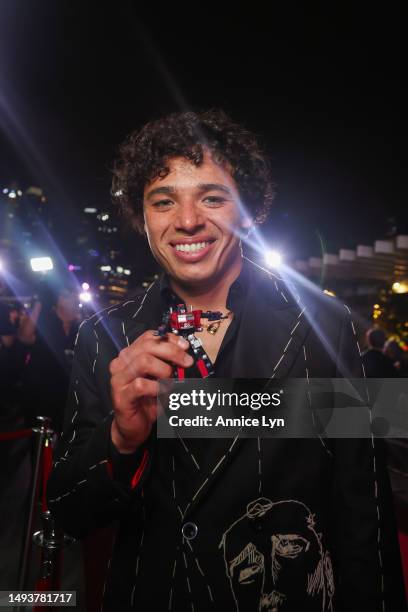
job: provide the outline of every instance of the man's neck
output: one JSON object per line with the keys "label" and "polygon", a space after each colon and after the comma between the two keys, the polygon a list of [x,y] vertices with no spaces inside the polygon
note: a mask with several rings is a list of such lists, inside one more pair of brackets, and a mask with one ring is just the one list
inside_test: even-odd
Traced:
{"label": "man's neck", "polygon": [[218,311],[225,311],[227,299],[230,287],[240,274],[242,267],[242,258],[240,258],[235,265],[230,267],[227,273],[210,284],[184,285],[180,283],[175,279],[171,278],[170,283],[172,288],[188,307],[191,306],[195,309]]}

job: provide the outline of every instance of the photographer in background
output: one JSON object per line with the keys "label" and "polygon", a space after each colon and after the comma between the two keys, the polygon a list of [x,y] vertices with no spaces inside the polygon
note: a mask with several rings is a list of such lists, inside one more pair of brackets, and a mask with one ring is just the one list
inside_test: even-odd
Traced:
{"label": "photographer in background", "polygon": [[[24,438],[13,440],[0,440],[0,515],[4,518],[0,532],[0,590],[17,588],[17,577],[23,534],[31,475],[31,439]],[[26,348],[18,341],[18,332],[21,321],[26,316],[19,305],[0,303],[0,432],[15,431],[26,427],[24,408],[23,382],[26,356]]]}
{"label": "photographer in background", "polygon": [[18,333],[18,340],[26,349],[27,355],[23,378],[25,399],[24,403],[27,416],[31,419],[40,414],[51,417],[53,429],[59,433],[61,427],[68,388],[74,344],[80,321],[80,314],[77,293],[73,287],[60,286],[55,290],[48,289],[42,291],[42,295],[34,303],[31,313],[21,318]]}
{"label": "photographer in background", "polygon": [[[79,324],[78,294],[74,287],[59,287],[55,291],[43,287],[40,295],[35,298],[29,311],[16,304],[0,304],[0,431],[6,432],[20,430],[33,425],[38,415],[51,417],[54,431],[59,432],[61,427],[71,366],[74,344]],[[0,531],[0,591],[17,587],[18,571],[32,475],[33,460],[31,439],[23,439],[0,441],[0,516],[8,517]],[[74,557],[68,562],[72,568],[79,564],[76,550],[67,554]]]}
{"label": "photographer in background", "polygon": [[22,310],[18,304],[8,304],[0,303],[0,390],[1,422],[5,419],[13,418],[14,413],[21,411],[21,395],[22,375],[24,366],[25,350],[23,346],[17,341],[18,329],[22,315]]}

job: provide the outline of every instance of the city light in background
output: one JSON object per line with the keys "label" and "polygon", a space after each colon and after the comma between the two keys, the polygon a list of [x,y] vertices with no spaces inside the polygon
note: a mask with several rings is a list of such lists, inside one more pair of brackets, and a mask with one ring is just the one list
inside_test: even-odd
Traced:
{"label": "city light in background", "polygon": [[44,257],[39,257],[31,258],[30,261],[31,269],[35,272],[45,272],[53,270],[53,262],[51,258],[51,257],[46,256]]}
{"label": "city light in background", "polygon": [[408,291],[408,281],[404,282],[405,281],[397,282],[394,282],[392,286],[392,289],[395,293],[400,294],[407,293]]}
{"label": "city light in background", "polygon": [[79,294],[79,298],[82,303],[90,303],[92,300],[92,294],[88,291],[84,291]]}

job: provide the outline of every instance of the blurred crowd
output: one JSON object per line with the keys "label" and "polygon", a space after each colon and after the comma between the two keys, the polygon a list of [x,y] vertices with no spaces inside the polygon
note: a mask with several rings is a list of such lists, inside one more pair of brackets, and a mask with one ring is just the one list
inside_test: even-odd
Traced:
{"label": "blurred crowd", "polygon": [[[68,388],[75,341],[81,318],[81,312],[78,302],[78,291],[69,287],[54,289],[42,286],[41,293],[33,298],[30,309],[25,309],[18,303],[0,303],[0,433],[19,431],[35,425],[37,416],[46,416],[51,418],[53,430],[58,434],[62,430],[64,409]],[[27,524],[35,458],[33,440],[29,438],[20,438],[15,440],[0,440],[0,515],[7,518],[0,530],[0,589],[16,588],[21,565],[25,525]]]}
{"label": "blurred crowd", "polygon": [[366,376],[370,378],[392,378],[397,377],[408,378],[408,357],[400,347],[396,340],[387,338],[386,334],[382,329],[373,327],[369,329],[366,334],[366,343],[367,347],[363,354],[363,360]]}
{"label": "blurred crowd", "polygon": [[37,415],[51,417],[54,430],[58,432],[62,429],[63,410],[67,393],[75,340],[81,318],[77,293],[74,289],[62,287],[55,291],[43,290],[42,294],[34,298],[29,312],[17,304],[0,304],[0,383],[1,429],[4,429],[5,421],[13,422],[23,417],[26,425],[31,425]]}

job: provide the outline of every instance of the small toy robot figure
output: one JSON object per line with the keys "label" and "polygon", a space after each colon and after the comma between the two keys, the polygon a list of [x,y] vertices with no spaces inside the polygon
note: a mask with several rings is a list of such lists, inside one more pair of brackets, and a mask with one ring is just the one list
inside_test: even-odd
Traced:
{"label": "small toy robot figure", "polygon": [[[201,340],[193,334],[197,331],[202,331],[201,318],[205,318],[212,320],[222,317],[222,313],[207,311],[203,313],[201,310],[192,310],[188,311],[185,304],[178,304],[175,309],[171,308],[163,315],[162,322],[155,334],[163,338],[169,332],[180,335],[189,342],[194,356],[197,367],[202,377],[205,378],[214,374],[213,364],[204,350]],[[174,377],[181,380],[185,378],[185,369],[180,367],[174,367]]]}
{"label": "small toy robot figure", "polygon": [[201,322],[201,310],[194,310],[187,311],[185,304],[178,304],[175,309],[171,308],[163,316],[162,323],[158,329],[158,335],[163,336],[168,332],[170,332],[187,337],[189,333],[194,333],[194,331],[202,331]]}

